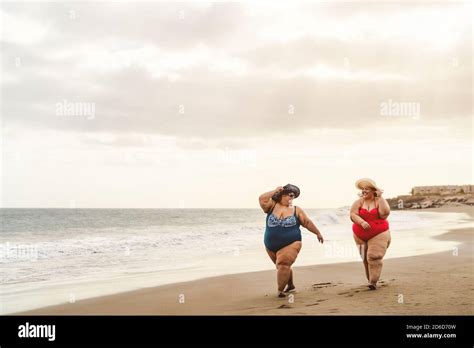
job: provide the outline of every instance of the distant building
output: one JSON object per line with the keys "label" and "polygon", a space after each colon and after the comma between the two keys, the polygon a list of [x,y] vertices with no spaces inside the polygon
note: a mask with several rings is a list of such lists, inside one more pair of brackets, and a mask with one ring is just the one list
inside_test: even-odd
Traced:
{"label": "distant building", "polygon": [[412,195],[448,195],[462,193],[474,193],[474,185],[441,185],[439,186],[417,186],[413,187],[412,191]]}

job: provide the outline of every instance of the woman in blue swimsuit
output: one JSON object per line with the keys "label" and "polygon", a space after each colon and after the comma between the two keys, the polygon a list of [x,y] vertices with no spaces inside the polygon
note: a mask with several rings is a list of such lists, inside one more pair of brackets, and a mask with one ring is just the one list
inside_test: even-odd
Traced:
{"label": "woman in blue swimsuit", "polygon": [[267,252],[277,269],[278,297],[284,297],[289,293],[295,289],[291,267],[294,262],[302,246],[300,225],[304,227],[316,235],[320,243],[324,241],[323,237],[316,226],[301,208],[292,205],[293,199],[298,197],[300,193],[299,187],[289,184],[282,187],[278,187],[274,190],[262,194],[259,198],[260,206],[267,215],[264,242]]}

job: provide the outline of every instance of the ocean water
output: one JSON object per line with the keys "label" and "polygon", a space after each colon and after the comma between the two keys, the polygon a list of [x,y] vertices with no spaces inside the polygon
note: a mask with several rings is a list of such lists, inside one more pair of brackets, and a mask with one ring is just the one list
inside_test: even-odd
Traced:
{"label": "ocean water", "polygon": [[[142,288],[218,275],[270,269],[275,269],[263,247],[263,235],[265,224],[265,214],[256,209],[0,209],[0,313],[10,313],[59,303],[72,302],[85,298]],[[457,243],[437,240],[433,237],[467,221],[462,213],[392,212],[390,219],[393,242],[386,257],[399,257],[448,250],[455,247]],[[320,245],[313,234],[303,229],[303,247],[295,266],[360,260],[352,238],[351,223],[348,217],[348,207],[338,209],[306,210],[326,238],[324,245]]]}

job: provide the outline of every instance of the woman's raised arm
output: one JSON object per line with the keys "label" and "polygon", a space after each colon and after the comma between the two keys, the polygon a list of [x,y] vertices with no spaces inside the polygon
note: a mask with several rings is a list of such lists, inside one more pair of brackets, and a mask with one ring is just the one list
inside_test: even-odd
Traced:
{"label": "woman's raised arm", "polygon": [[378,213],[380,218],[383,219],[387,219],[390,213],[390,207],[386,199],[381,196],[381,193],[379,193],[377,198],[378,200]]}
{"label": "woman's raised arm", "polygon": [[284,188],[280,186],[275,189],[271,191],[267,192],[264,193],[259,196],[259,203],[262,209],[265,213],[268,213],[270,209],[271,209],[275,202],[272,200],[272,196],[276,193],[281,192]]}

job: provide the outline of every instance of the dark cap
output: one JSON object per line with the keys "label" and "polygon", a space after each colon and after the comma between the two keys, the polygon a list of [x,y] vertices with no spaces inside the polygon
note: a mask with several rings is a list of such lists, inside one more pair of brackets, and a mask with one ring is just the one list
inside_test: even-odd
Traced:
{"label": "dark cap", "polygon": [[282,194],[285,194],[294,193],[296,199],[300,194],[300,190],[297,186],[290,184],[286,184],[288,185],[283,186],[283,189]]}
{"label": "dark cap", "polygon": [[297,186],[290,184],[286,184],[288,185],[283,186],[283,190],[280,192],[272,196],[272,199],[277,202],[278,202],[281,196],[281,195],[286,194],[292,193],[296,196],[293,198],[297,198],[300,194],[300,190]]}

